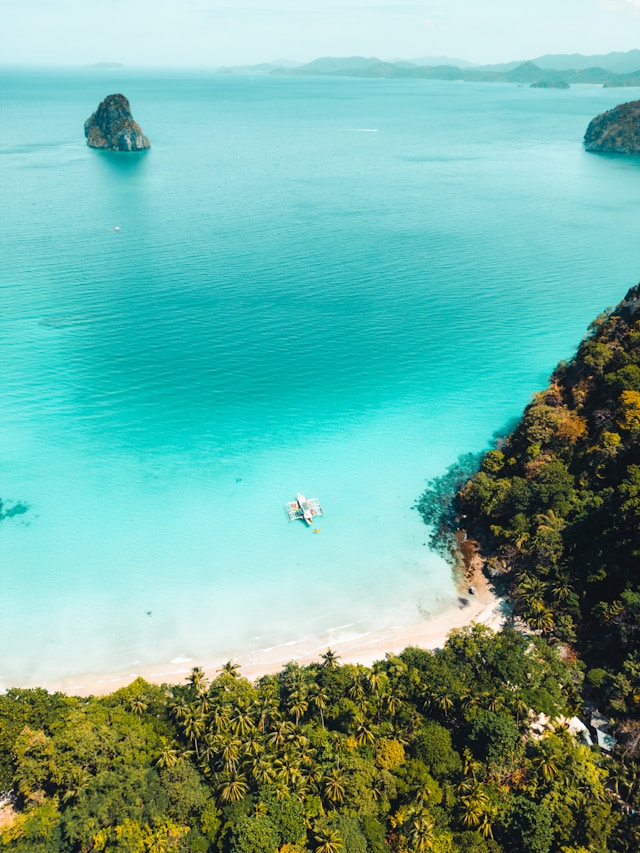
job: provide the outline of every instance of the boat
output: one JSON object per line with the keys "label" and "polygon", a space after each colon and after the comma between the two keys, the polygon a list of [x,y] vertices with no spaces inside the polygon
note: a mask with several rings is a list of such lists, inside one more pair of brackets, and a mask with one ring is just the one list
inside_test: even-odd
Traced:
{"label": "boat", "polygon": [[288,502],[285,506],[285,510],[290,521],[301,519],[310,526],[315,516],[323,515],[323,511],[317,498],[307,498],[298,491],[295,501]]}
{"label": "boat", "polygon": [[313,513],[310,505],[308,500],[301,494],[297,492],[297,502],[302,513],[302,516],[305,522],[309,525],[311,525],[313,517]]}

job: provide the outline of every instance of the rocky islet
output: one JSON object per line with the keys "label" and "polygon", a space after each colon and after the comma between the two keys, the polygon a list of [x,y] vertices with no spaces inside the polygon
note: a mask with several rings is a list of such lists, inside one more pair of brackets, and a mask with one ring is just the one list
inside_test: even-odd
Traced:
{"label": "rocky islet", "polygon": [[640,155],[640,100],[625,103],[595,117],[589,124],[585,134],[584,141],[586,150],[591,152],[636,155]]}
{"label": "rocky islet", "polygon": [[85,121],[84,130],[88,146],[95,148],[116,151],[139,151],[149,149],[151,144],[139,125],[134,121],[128,99],[122,94],[111,94],[104,98],[94,113]]}

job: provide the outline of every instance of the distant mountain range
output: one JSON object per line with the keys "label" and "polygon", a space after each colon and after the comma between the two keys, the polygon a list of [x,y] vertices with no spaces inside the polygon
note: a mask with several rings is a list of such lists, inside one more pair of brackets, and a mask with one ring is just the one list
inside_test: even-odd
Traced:
{"label": "distant mountain range", "polygon": [[596,84],[607,86],[640,86],[640,49],[626,52],[615,52],[604,55],[584,56],[580,54],[545,55],[525,62],[517,61],[495,65],[474,65],[465,61],[441,57],[426,57],[417,59],[387,61],[374,57],[323,57],[304,64],[298,64],[282,60],[250,66],[225,67],[218,70],[228,73],[268,73],[272,74],[341,76],[375,78],[432,79],[472,81],[509,82],[523,84],[539,83]]}

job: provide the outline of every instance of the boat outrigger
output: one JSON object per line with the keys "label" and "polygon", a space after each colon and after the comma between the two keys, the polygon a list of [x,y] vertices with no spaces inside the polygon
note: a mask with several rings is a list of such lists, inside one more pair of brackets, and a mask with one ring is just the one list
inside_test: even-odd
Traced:
{"label": "boat outrigger", "polygon": [[297,493],[297,500],[289,502],[285,506],[285,510],[290,521],[301,519],[305,521],[310,526],[314,517],[319,515],[323,515],[323,511],[317,498],[307,498],[300,493]]}

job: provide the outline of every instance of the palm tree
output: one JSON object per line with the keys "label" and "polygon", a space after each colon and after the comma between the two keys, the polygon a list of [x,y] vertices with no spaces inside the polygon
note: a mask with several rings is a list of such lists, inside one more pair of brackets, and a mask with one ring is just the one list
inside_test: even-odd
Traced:
{"label": "palm tree", "polygon": [[548,533],[559,533],[566,525],[566,520],[557,514],[553,509],[550,509],[545,512],[537,515],[536,520],[538,525],[537,532]]}
{"label": "palm tree", "polygon": [[530,611],[523,614],[526,620],[533,629],[539,631],[543,634],[549,633],[554,629],[555,622],[553,614],[551,610],[545,607],[533,607]]}
{"label": "palm tree", "polygon": [[229,719],[229,723],[234,734],[241,737],[245,737],[252,731],[255,729],[255,724],[249,712],[245,709],[237,707],[234,715]]}
{"label": "palm tree", "polygon": [[285,751],[274,763],[274,767],[277,773],[277,777],[283,784],[288,785],[297,781],[301,778],[300,769],[300,762]]}
{"label": "palm tree", "polygon": [[425,851],[433,849],[432,839],[435,826],[435,822],[426,811],[419,810],[412,819],[409,833],[409,837],[415,853],[425,853]]}
{"label": "palm tree", "polygon": [[407,666],[403,660],[398,657],[394,656],[388,658],[387,674],[396,682],[407,674]]}
{"label": "palm tree", "polygon": [[62,799],[65,803],[76,801],[86,789],[91,778],[89,772],[83,767],[76,766],[72,769],[69,781],[63,794]]}
{"label": "palm tree", "polygon": [[324,793],[326,798],[335,806],[344,801],[345,791],[345,781],[343,773],[338,767],[333,767],[325,776],[323,782]]}
{"label": "palm tree", "polygon": [[317,828],[314,833],[314,837],[316,844],[315,853],[341,853],[344,849],[344,844],[341,836],[338,831],[326,828]]}
{"label": "palm tree", "polygon": [[556,757],[551,750],[547,748],[542,743],[540,754],[533,760],[533,764],[542,774],[545,781],[549,782],[559,774],[559,767],[557,763]]}
{"label": "palm tree", "polygon": [[230,711],[228,705],[216,702],[210,712],[210,719],[216,732],[225,732],[229,726],[230,720]]}
{"label": "palm tree", "polygon": [[244,740],[242,750],[244,755],[252,757],[256,757],[263,752],[264,748],[262,741],[257,738],[254,733],[251,733],[248,738]]}
{"label": "palm tree", "polygon": [[148,705],[142,696],[136,696],[131,702],[130,707],[132,711],[140,720]]}
{"label": "palm tree", "polygon": [[207,687],[205,675],[203,669],[196,665],[191,671],[186,680],[195,688],[197,694],[199,695],[206,692]]}
{"label": "palm tree", "polygon": [[195,753],[197,758],[199,758],[198,745],[198,739],[202,737],[206,730],[206,722],[204,716],[190,708],[184,717],[183,724],[184,733],[189,740],[194,744]]}
{"label": "palm tree", "polygon": [[289,787],[289,791],[290,795],[295,796],[300,802],[304,803],[311,792],[311,789],[306,776],[302,771],[299,776],[292,780]]}
{"label": "palm tree", "polygon": [[497,808],[492,804],[487,806],[487,807],[482,814],[481,820],[478,826],[478,830],[483,837],[488,838],[493,838],[493,822],[497,814]]}
{"label": "palm tree", "polygon": [[272,790],[275,796],[276,800],[282,800],[286,799],[290,796],[290,792],[289,788],[285,782],[276,780],[276,781],[272,787]]}
{"label": "palm tree", "polygon": [[251,763],[251,773],[254,779],[259,786],[265,786],[275,781],[277,773],[272,760],[263,756],[259,756]]}
{"label": "palm tree", "polygon": [[165,740],[163,743],[162,748],[156,760],[156,766],[163,768],[169,768],[174,766],[180,761],[178,751],[174,748]]}
{"label": "palm tree", "polygon": [[383,796],[387,788],[383,774],[379,772],[374,778],[371,784],[370,789],[373,800],[376,801],[380,800]]}
{"label": "palm tree", "polygon": [[308,709],[308,702],[305,694],[302,688],[294,691],[290,694],[289,707],[290,712],[294,714],[296,728],[299,724],[300,719]]}
{"label": "palm tree", "polygon": [[572,587],[568,580],[565,576],[562,576],[557,579],[552,587],[552,592],[556,599],[561,601],[565,601],[572,595],[573,591]]}
{"label": "palm tree", "polygon": [[285,689],[285,693],[289,694],[297,690],[301,690],[305,688],[307,677],[306,671],[298,664],[292,661],[286,664],[279,677]]}
{"label": "palm tree", "polygon": [[381,715],[382,697],[386,690],[388,679],[386,674],[378,669],[373,668],[368,674],[367,678],[370,690],[376,699],[377,715],[378,726],[380,723]]}
{"label": "palm tree", "polygon": [[175,720],[179,721],[183,719],[188,712],[190,707],[184,698],[181,697],[173,703],[170,707],[171,712]]}
{"label": "palm tree", "polygon": [[287,741],[290,740],[295,730],[294,725],[288,721],[279,721],[274,727],[273,731],[268,738],[268,743],[276,749],[282,748]]}
{"label": "palm tree", "polygon": [[486,708],[491,711],[496,711],[504,708],[505,702],[503,695],[493,692],[488,692],[483,694],[482,699],[486,701]]}
{"label": "palm tree", "polygon": [[320,766],[314,762],[310,762],[301,767],[301,777],[308,789],[317,794],[320,793],[320,788],[323,778]]}
{"label": "palm tree", "polygon": [[367,674],[367,678],[370,690],[373,695],[378,696],[382,693],[388,679],[385,673],[379,669],[374,668]]}
{"label": "palm tree", "polygon": [[222,676],[226,676],[235,679],[239,678],[240,665],[227,661],[220,669],[219,671]]}
{"label": "palm tree", "polygon": [[338,666],[339,658],[329,647],[326,652],[320,655],[322,662],[321,667],[328,669],[332,669]]}
{"label": "palm tree", "polygon": [[348,696],[354,701],[362,704],[364,701],[366,696],[364,686],[359,672],[354,672],[351,677],[346,691]]}
{"label": "palm tree", "polygon": [[204,739],[203,744],[200,750],[200,762],[204,773],[207,774],[211,771],[211,765],[216,758],[219,752],[217,740],[216,736],[206,733]]}
{"label": "palm tree", "polygon": [[640,788],[640,765],[637,763],[632,761],[629,765],[623,765],[624,767],[623,783],[625,788],[625,795],[626,799],[633,800],[635,796]]}
{"label": "palm tree", "polygon": [[228,775],[221,785],[220,790],[220,798],[223,803],[229,803],[238,802],[244,798],[248,792],[249,788],[246,778],[243,774],[237,774],[233,773]]}
{"label": "palm tree", "polygon": [[391,683],[384,698],[384,703],[387,714],[391,717],[395,717],[402,706],[402,701],[399,686],[395,683]]}
{"label": "palm tree", "polygon": [[268,697],[260,697],[260,700],[254,703],[254,707],[257,719],[257,727],[260,732],[264,734],[267,729],[278,719],[279,715],[278,707],[276,701]]}
{"label": "palm tree", "polygon": [[538,597],[542,597],[546,589],[546,584],[537,576],[524,572],[517,578],[517,589],[520,594],[526,597],[528,595]]}
{"label": "palm tree", "polygon": [[640,765],[632,761],[628,765],[624,759],[620,762],[614,762],[609,771],[609,781],[611,788],[617,799],[627,807],[635,805],[636,794],[640,785]]}
{"label": "palm tree", "polygon": [[529,704],[525,700],[522,695],[516,695],[513,702],[513,711],[516,716],[516,724],[519,725],[521,717],[528,713],[529,708]]}
{"label": "palm tree", "polygon": [[288,747],[292,753],[295,753],[300,758],[301,758],[309,753],[309,738],[300,731],[296,731],[290,738],[288,743]]}
{"label": "palm tree", "polygon": [[516,587],[516,595],[519,600],[519,608],[524,618],[528,621],[531,614],[539,613],[546,609],[544,599],[546,591],[546,585],[537,578],[531,578],[518,583]]}
{"label": "palm tree", "polygon": [[478,705],[479,703],[479,698],[476,694],[470,693],[466,693],[460,696],[460,706],[461,710],[465,712]]}
{"label": "palm tree", "polygon": [[482,770],[482,763],[475,758],[469,748],[465,747],[463,751],[463,770],[465,777],[471,777],[475,782],[477,774]]}
{"label": "palm tree", "polygon": [[445,718],[447,718],[449,713],[453,708],[454,704],[452,699],[447,693],[443,692],[439,692],[434,698],[434,704],[442,710],[444,714]]}
{"label": "palm tree", "polygon": [[425,784],[418,787],[414,792],[413,799],[419,808],[426,808],[433,799],[434,790]]}
{"label": "palm tree", "polygon": [[228,773],[235,770],[237,766],[242,746],[242,742],[239,739],[229,735],[221,735],[217,736],[218,740],[218,749],[224,766]]}
{"label": "palm tree", "polygon": [[360,714],[356,714],[355,719],[356,726],[355,733],[355,740],[360,745],[372,745],[375,741],[375,736],[367,724],[367,718]]}
{"label": "palm tree", "polygon": [[469,793],[460,796],[460,802],[463,810],[462,821],[465,826],[469,828],[478,828],[481,824],[485,813],[490,804],[489,796],[483,788],[482,783],[477,783],[471,789]]}
{"label": "palm tree", "polygon": [[309,695],[309,698],[311,702],[319,712],[321,720],[321,724],[323,729],[325,728],[324,719],[324,710],[326,709],[329,698],[328,694],[325,688],[324,688],[315,684]]}
{"label": "palm tree", "polygon": [[530,534],[526,531],[516,531],[513,541],[515,548],[520,552],[524,551],[526,544],[530,538]]}
{"label": "palm tree", "polygon": [[206,692],[206,688],[201,688],[201,692],[199,692],[193,704],[194,709],[195,708],[204,715],[208,714],[213,705],[213,698]]}

